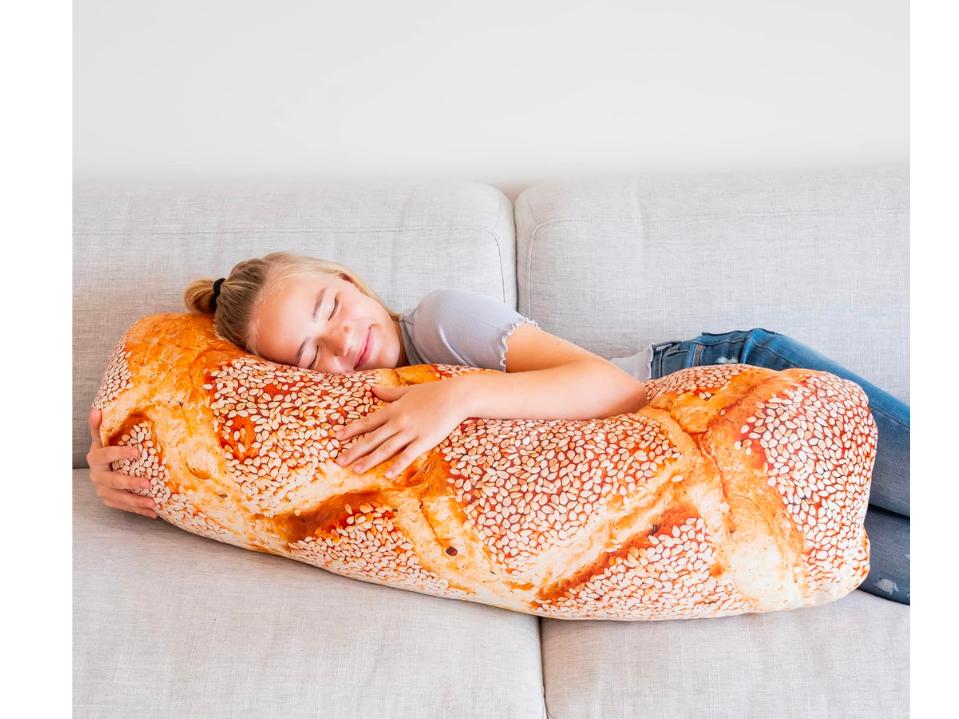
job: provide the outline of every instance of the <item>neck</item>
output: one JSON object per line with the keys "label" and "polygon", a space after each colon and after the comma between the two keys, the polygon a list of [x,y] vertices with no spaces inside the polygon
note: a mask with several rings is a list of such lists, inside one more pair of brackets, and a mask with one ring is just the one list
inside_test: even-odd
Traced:
{"label": "neck", "polygon": [[393,319],[392,321],[394,325],[399,344],[399,355],[397,367],[407,366],[408,364],[404,346],[399,319]]}

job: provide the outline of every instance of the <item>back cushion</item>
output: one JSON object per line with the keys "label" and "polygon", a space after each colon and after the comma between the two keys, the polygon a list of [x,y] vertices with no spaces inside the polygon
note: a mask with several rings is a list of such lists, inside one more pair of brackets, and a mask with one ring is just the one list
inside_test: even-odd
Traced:
{"label": "back cushion", "polygon": [[640,175],[628,178],[542,184],[526,189],[516,200],[519,312],[536,318],[544,330],[561,335],[604,357],[628,356],[649,343],[689,339],[705,331],[716,333],[762,327],[793,337],[909,403],[909,260],[908,169],[904,165],[830,170],[724,174]]}
{"label": "back cushion", "polygon": [[193,279],[223,277],[241,260],[283,250],[336,260],[351,268],[374,289],[394,311],[406,311],[433,289],[454,286],[476,291],[515,307],[515,266],[512,204],[497,188],[470,182],[352,182],[282,185],[79,185],[75,194],[74,289],[73,467],[83,467],[89,443],[88,414],[104,365],[114,344],[136,319],[148,313],[184,311],[182,292]]}

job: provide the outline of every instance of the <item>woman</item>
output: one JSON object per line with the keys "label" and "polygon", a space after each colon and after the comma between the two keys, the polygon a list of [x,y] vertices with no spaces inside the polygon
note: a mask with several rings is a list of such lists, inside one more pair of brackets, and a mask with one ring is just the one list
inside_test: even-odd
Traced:
{"label": "woman", "polygon": [[[705,332],[693,339],[652,344],[632,356],[605,359],[539,328],[538,323],[481,294],[447,288],[429,293],[410,312],[396,313],[343,264],[279,251],[237,263],[227,278],[194,281],[185,291],[184,300],[190,310],[212,314],[218,335],[247,351],[277,363],[335,374],[436,362],[499,369],[505,374],[457,377],[445,382],[399,387],[373,387],[374,393],[388,404],[345,427],[336,436],[341,440],[363,435],[336,461],[359,472],[391,459],[394,474],[445,439],[465,417],[572,419],[605,417],[637,410],[646,403],[645,382],[691,366],[741,362],[777,370],[796,367],[827,371],[858,383],[867,395],[878,430],[877,453],[865,523],[871,544],[871,569],[861,590],[909,605],[909,407],[886,392],[793,339],[762,328],[716,334]],[[90,411],[92,443],[87,458],[98,494],[105,505],[155,517],[153,500],[127,491],[143,486],[142,480],[110,470],[110,462],[137,454],[129,447],[102,447],[99,440],[100,412]]]}

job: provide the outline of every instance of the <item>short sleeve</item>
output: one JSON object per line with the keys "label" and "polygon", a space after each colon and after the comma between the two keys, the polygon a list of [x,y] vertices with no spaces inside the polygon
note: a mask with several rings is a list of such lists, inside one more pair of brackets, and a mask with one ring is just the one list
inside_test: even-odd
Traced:
{"label": "short sleeve", "polygon": [[481,294],[461,289],[443,288],[429,293],[418,304],[412,317],[412,341],[424,362],[454,364],[506,371],[505,356],[507,349],[507,340],[515,328],[524,322],[539,327],[537,322],[524,316],[501,302]]}

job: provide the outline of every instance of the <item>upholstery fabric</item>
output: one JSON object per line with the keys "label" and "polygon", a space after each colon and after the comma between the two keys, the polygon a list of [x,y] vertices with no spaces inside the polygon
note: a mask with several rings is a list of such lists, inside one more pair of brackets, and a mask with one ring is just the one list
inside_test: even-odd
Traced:
{"label": "upholstery fabric", "polygon": [[[513,208],[497,189],[475,183],[387,183],[283,185],[78,185],[75,194],[74,291],[74,467],[84,467],[89,438],[86,415],[114,341],[138,317],[155,311],[182,311],[182,289],[196,276],[220,277],[236,260],[284,248],[342,259],[366,276],[394,309],[406,309],[435,287],[464,286],[515,306],[516,281],[523,293],[517,310],[605,357],[634,353],[643,342],[685,338],[706,331],[766,326],[796,336],[908,400],[908,166],[741,174],[640,175],[618,182],[555,182],[531,186],[515,203],[520,256],[513,257]],[[104,507],[83,469],[73,470],[74,693],[76,717],[275,715],[294,717],[619,717],[902,717],[909,712],[909,607],[859,591],[826,605],[786,612],[664,622],[559,621],[379,587],[192,535],[166,524]],[[798,269],[811,284],[761,270],[768,266]],[[635,209],[643,198],[642,222],[623,221],[622,208]],[[353,232],[355,218],[371,218],[365,231]],[[620,190],[631,182],[639,192],[626,198]],[[532,257],[529,235],[541,223]]]}
{"label": "upholstery fabric", "polygon": [[139,317],[156,312],[184,312],[183,291],[194,278],[224,276],[238,261],[282,250],[335,259],[357,271],[396,312],[410,309],[432,289],[453,286],[475,291],[516,307],[513,212],[508,198],[496,188],[472,182],[367,182],[353,181],[292,185],[139,185],[81,184],[75,193],[73,291],[73,467],[86,466],[85,455],[90,443],[87,415],[111,349],[122,333]]}
{"label": "upholstery fabric", "polygon": [[688,339],[706,331],[715,333],[764,327],[796,338],[909,403],[909,305],[908,170],[900,165],[746,173],[640,174],[633,177],[544,183],[526,189],[516,200],[518,311],[539,321],[543,329],[564,337],[604,357],[629,355],[652,343]]}
{"label": "upholstery fabric", "polygon": [[804,719],[832,717],[847,719],[898,719],[909,716],[909,608],[858,590],[835,603],[792,611],[721,618],[646,623],[541,621],[547,708],[552,718],[605,719],[612,717],[694,717],[700,719]]}
{"label": "upholstery fabric", "polygon": [[537,618],[486,606],[391,590],[349,579],[282,558],[244,550],[182,531],[171,525],[105,507],[91,489],[88,469],[74,469],[73,628],[74,715],[77,719],[186,717],[208,719],[240,716],[305,718],[394,717],[430,719],[441,717],[545,719]]}

